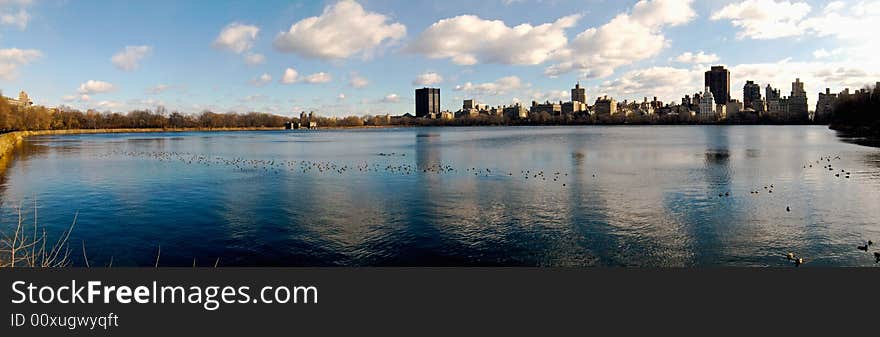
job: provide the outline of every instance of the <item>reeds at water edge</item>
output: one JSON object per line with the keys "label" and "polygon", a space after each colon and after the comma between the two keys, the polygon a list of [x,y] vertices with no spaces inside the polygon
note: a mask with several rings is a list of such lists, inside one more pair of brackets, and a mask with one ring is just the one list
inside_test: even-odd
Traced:
{"label": "reeds at water edge", "polygon": [[76,214],[69,228],[60,234],[57,240],[50,240],[46,230],[38,224],[36,202],[34,208],[34,221],[32,226],[26,225],[20,207],[17,208],[18,220],[14,230],[10,236],[0,232],[0,268],[14,268],[18,267],[31,268],[58,268],[70,266],[70,248],[69,243],[70,235],[76,224],[77,215]]}

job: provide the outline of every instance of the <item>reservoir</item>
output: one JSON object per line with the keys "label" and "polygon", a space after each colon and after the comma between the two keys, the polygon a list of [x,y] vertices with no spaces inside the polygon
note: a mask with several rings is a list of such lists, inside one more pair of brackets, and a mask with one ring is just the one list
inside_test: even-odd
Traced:
{"label": "reservoir", "polygon": [[4,159],[0,183],[0,230],[9,235],[17,221],[20,206],[25,223],[33,223],[35,203],[38,223],[54,238],[78,219],[70,239],[72,265],[84,266],[81,245],[85,245],[91,266],[153,266],[161,245],[159,266],[212,266],[218,258],[220,266],[630,266],[638,267],[754,266],[791,267],[785,255],[792,251],[806,260],[805,266],[876,266],[872,253],[855,249],[869,239],[880,242],[880,149],[850,142],[823,126],[576,126],[572,127],[494,127],[99,134],[31,137]]}

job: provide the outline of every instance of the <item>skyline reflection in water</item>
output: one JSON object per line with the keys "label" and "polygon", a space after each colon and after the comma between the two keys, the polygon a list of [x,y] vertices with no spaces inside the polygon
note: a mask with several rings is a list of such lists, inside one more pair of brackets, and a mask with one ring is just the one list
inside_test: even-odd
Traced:
{"label": "skyline reflection in water", "polygon": [[[86,243],[91,266],[107,264],[112,257],[115,266],[152,266],[158,246],[162,247],[160,266],[212,265],[218,257],[223,266],[789,266],[784,256],[789,250],[805,257],[808,266],[871,266],[874,258],[854,248],[869,239],[879,241],[880,150],[843,141],[826,128],[807,126],[670,126],[608,127],[419,128],[310,131],[124,134],[37,137],[26,140],[6,161],[0,180],[3,231],[18,221],[15,206],[22,205],[28,221],[36,199],[40,224],[55,234],[65,229],[78,211],[72,244]],[[841,170],[852,172],[851,178],[833,176]],[[816,163],[822,156],[833,156],[833,162]],[[83,264],[81,255],[73,254],[74,264]]]}

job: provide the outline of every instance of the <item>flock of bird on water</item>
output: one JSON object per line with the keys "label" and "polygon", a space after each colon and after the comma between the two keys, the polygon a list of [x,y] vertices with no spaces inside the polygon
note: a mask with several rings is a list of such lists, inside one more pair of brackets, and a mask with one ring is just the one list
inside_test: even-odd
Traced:
{"label": "flock of bird on water", "polygon": [[[304,173],[314,172],[344,174],[350,171],[367,172],[383,172],[393,174],[411,175],[420,172],[427,174],[440,174],[458,172],[460,171],[450,165],[437,163],[429,165],[397,164],[370,164],[365,162],[352,166],[325,162],[286,160],[277,160],[234,158],[230,159],[219,156],[210,156],[181,152],[113,151],[103,156],[120,155],[147,158],[165,162],[177,161],[188,165],[197,164],[208,166],[228,166],[240,171],[254,170],[269,173],[279,174],[283,171],[296,171]],[[813,168],[823,164],[822,169],[834,174],[837,179],[843,174],[844,179],[850,179],[852,173],[842,168],[838,173],[831,162],[842,159],[838,156],[822,156],[817,160],[804,165],[804,169]],[[521,170],[518,175],[525,180],[531,179],[545,181],[549,178],[554,182],[559,182],[563,177],[567,177],[568,173],[559,172],[547,173],[542,171]],[[481,168],[471,167],[464,170],[466,174],[489,177],[494,172],[489,168]],[[795,266],[799,266],[805,263],[805,259],[790,251],[786,256],[786,260],[791,262]],[[377,153],[381,157],[406,157],[406,153]],[[858,250],[867,252],[874,243],[869,239],[864,245],[857,246]],[[769,194],[773,194],[774,184],[762,187]],[[880,251],[872,253],[876,263],[880,263]],[[718,197],[730,197],[730,192],[719,193]],[[761,193],[760,189],[756,189],[749,192],[755,196]],[[786,212],[791,212],[791,206],[786,206]],[[507,176],[514,176],[514,172],[507,172]],[[597,177],[596,173],[592,175],[593,179]],[[566,187],[565,182],[560,185]]]}

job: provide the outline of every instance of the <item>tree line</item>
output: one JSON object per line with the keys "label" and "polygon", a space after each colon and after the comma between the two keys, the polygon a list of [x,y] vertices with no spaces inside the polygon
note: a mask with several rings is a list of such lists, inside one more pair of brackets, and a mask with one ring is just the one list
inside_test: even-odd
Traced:
{"label": "tree line", "polygon": [[858,93],[840,97],[839,96],[832,110],[830,125],[832,129],[851,132],[864,135],[880,136],[880,88],[874,87],[866,87],[867,93]]}
{"label": "tree line", "polygon": [[[94,110],[81,111],[67,107],[52,109],[41,106],[21,106],[11,103],[4,97],[0,96],[0,132],[44,130],[83,129],[157,128],[281,128],[289,121],[298,121],[298,119],[279,115],[259,112],[237,113],[233,112],[221,113],[206,111],[196,114],[186,114],[175,111],[168,113],[164,107],[157,107],[155,111],[149,110],[134,110],[127,113],[111,112],[101,112]],[[379,118],[351,116],[343,118],[314,117],[320,127],[354,127],[368,125],[383,125],[388,123],[380,123]]]}

